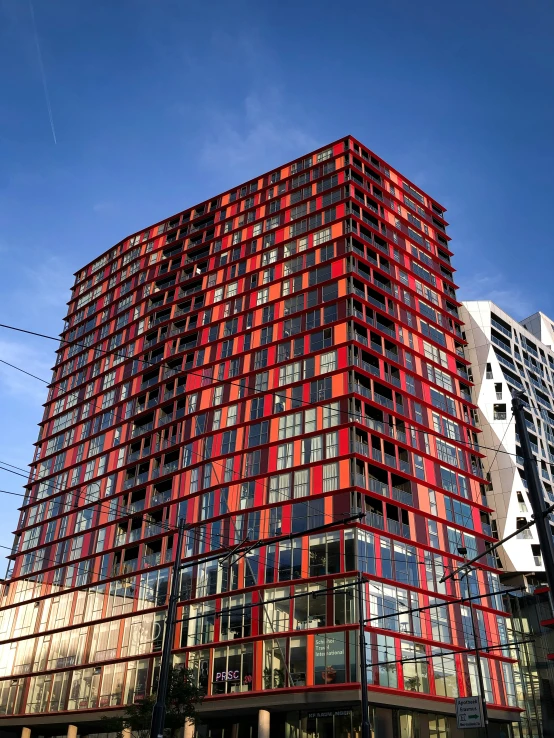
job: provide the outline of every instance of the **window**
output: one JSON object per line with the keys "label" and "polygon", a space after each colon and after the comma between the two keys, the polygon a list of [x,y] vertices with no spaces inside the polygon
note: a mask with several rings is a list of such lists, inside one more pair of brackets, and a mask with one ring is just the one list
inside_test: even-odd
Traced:
{"label": "window", "polygon": [[273,325],[267,326],[261,329],[260,340],[260,344],[263,345],[270,343],[273,339]]}
{"label": "window", "polygon": [[236,430],[232,430],[230,431],[224,431],[222,438],[222,443],[221,452],[223,455],[235,452],[236,438]]}
{"label": "window", "polygon": [[255,384],[254,388],[255,392],[266,392],[268,389],[268,382],[269,372],[261,372],[255,376]]}
{"label": "window", "polygon": [[267,366],[268,352],[267,348],[260,351],[257,351],[254,355],[254,369],[258,369],[263,368]]}
{"label": "window", "polygon": [[299,317],[291,318],[284,321],[283,333],[283,337],[289,337],[296,334],[300,333],[302,329],[302,319],[300,315]]}
{"label": "window", "polygon": [[263,305],[268,301],[269,297],[269,288],[263,288],[258,291],[257,296],[257,303],[256,301],[257,306],[259,306]]}
{"label": "window", "polygon": [[339,487],[339,465],[335,462],[336,463],[327,464],[323,466],[323,492],[327,492],[337,490]]}
{"label": "window", "polygon": [[[450,734],[448,721],[448,717],[433,714],[429,714],[429,738],[449,738]],[[433,658],[433,664],[436,662]],[[436,680],[436,673],[435,675],[435,682]]]}
{"label": "window", "polygon": [[292,313],[297,312],[304,309],[304,295],[302,294],[300,295],[296,295],[292,297],[285,300],[284,305],[284,315],[287,316]]}
{"label": "window", "polygon": [[332,383],[331,378],[325,378],[314,381],[310,383],[310,402],[315,403],[324,400],[330,399],[332,395]]}
{"label": "window", "polygon": [[226,426],[231,426],[237,423],[237,418],[238,406],[236,405],[232,405],[228,407],[227,412]]}
{"label": "window", "polygon": [[346,680],[346,633],[334,633],[332,634],[315,635],[315,649],[314,666],[315,672],[314,684],[329,684],[344,683]]}
{"label": "window", "polygon": [[295,362],[280,368],[279,373],[279,386],[281,386],[295,382],[299,381],[301,378],[301,362]]}
{"label": "window", "polygon": [[258,397],[260,398],[255,398],[251,401],[250,418],[252,420],[261,418],[264,414],[264,397]]}
{"label": "window", "polygon": [[426,646],[406,641],[402,641],[401,649],[402,649],[404,689],[408,691],[429,693],[428,663],[425,659],[426,651]]}
{"label": "window", "polygon": [[468,559],[472,559],[478,555],[476,540],[475,536],[463,532],[447,526],[447,535],[450,554],[460,555],[458,549],[463,548],[467,548],[467,555]]}
{"label": "window", "polygon": [[291,443],[281,444],[278,448],[277,467],[280,470],[284,469],[291,468],[293,464],[293,444]]}
{"label": "window", "polygon": [[315,247],[327,242],[331,239],[331,228],[325,228],[313,234],[313,246]]}
{"label": "window", "polygon": [[310,494],[309,487],[310,476],[309,475],[309,470],[302,470],[294,472],[294,481],[293,494],[294,498],[306,497]]}
{"label": "window", "polygon": [[279,418],[279,440],[293,437],[302,433],[302,413],[298,412]]}
{"label": "window", "polygon": [[217,405],[221,404],[223,397],[224,386],[219,386],[214,388],[213,392],[212,403],[213,405]]}
{"label": "window", "polygon": [[302,440],[302,463],[306,464],[322,460],[322,436],[313,436]]}
{"label": "window", "polygon": [[453,382],[451,376],[445,373],[429,364],[426,365],[428,378],[442,388],[450,392],[453,392]]}
{"label": "window", "polygon": [[472,510],[469,505],[460,501],[445,495],[444,498],[446,513],[446,518],[450,521],[467,528],[474,529]]}
{"label": "window", "polygon": [[332,458],[338,455],[338,432],[332,432],[325,435],[326,452],[326,458]]}
{"label": "window", "polygon": [[268,501],[270,504],[290,499],[290,494],[291,474],[287,473],[270,477],[269,484],[269,496]]}
{"label": "window", "polygon": [[238,285],[237,281],[232,283],[228,284],[226,288],[226,298],[228,298],[232,297],[236,295],[238,290]]}
{"label": "window", "polygon": [[323,412],[323,428],[328,428],[333,427],[340,424],[340,404],[337,402],[329,404],[322,406]]}
{"label": "window", "polygon": [[330,346],[333,344],[333,332],[332,328],[328,328],[321,331],[318,331],[310,335],[310,351],[314,352]]}
{"label": "window", "polygon": [[252,447],[263,444],[268,442],[269,421],[263,421],[263,422],[251,425],[249,431],[249,441],[248,446]]}

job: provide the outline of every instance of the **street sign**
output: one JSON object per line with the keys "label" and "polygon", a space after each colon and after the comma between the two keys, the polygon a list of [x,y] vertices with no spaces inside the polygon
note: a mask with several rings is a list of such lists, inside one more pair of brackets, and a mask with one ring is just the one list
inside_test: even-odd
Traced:
{"label": "street sign", "polygon": [[460,697],[455,700],[457,727],[459,729],[465,729],[485,727],[482,706],[482,700],[478,695],[471,697]]}

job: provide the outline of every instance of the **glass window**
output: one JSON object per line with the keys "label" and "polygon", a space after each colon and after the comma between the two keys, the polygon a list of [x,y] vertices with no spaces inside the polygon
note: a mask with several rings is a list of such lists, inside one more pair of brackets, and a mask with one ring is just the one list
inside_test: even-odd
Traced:
{"label": "glass window", "polygon": [[433,714],[429,714],[429,738],[449,738],[450,735],[448,717]]}
{"label": "glass window", "polygon": [[248,691],[252,690],[253,662],[253,648],[252,643],[213,649],[213,694],[225,694]]}
{"label": "glass window", "polygon": [[346,633],[334,633],[332,634],[326,634],[316,635],[315,642],[314,671],[314,684],[329,684],[344,683],[346,680]]}
{"label": "glass window", "polygon": [[405,691],[411,691],[429,693],[428,664],[426,658],[426,649],[423,645],[411,642],[402,641],[401,647],[403,663],[402,664],[404,687]]}

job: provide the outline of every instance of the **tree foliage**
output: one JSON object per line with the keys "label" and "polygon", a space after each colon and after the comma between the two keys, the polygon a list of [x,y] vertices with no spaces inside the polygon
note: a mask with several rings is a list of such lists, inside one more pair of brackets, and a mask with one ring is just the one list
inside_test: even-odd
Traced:
{"label": "tree foliage", "polygon": [[[169,678],[165,725],[166,732],[171,736],[175,736],[178,730],[184,727],[187,721],[195,722],[197,718],[196,706],[203,700],[203,691],[194,685],[190,670],[180,667],[176,667],[171,670]],[[133,738],[146,738],[150,731],[153,707],[156,701],[156,695],[150,695],[126,706],[121,717],[104,716],[102,719],[105,732],[116,733],[117,738],[122,738],[124,729],[129,729]]]}

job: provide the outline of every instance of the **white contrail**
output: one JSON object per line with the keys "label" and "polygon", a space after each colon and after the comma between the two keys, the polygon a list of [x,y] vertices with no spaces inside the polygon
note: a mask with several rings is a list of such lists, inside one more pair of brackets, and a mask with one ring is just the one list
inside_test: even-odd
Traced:
{"label": "white contrail", "polygon": [[54,142],[56,145],[57,142],[50,100],[45,72],[36,24],[34,10],[32,0],[29,0],[29,3],[32,21],[38,57],[46,103]]}

